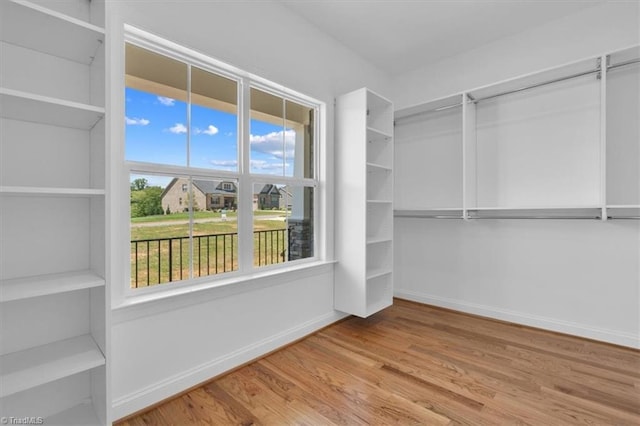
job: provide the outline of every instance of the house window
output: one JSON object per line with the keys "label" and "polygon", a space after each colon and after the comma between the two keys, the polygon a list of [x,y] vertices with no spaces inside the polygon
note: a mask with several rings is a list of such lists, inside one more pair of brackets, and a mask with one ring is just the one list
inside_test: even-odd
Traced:
{"label": "house window", "polygon": [[[316,233],[314,225],[314,208],[318,183],[316,149],[320,103],[219,63],[214,60],[157,39],[145,38],[140,31],[130,30],[135,34],[127,34],[125,46],[125,167],[129,170],[131,215],[130,234],[130,288],[137,289],[150,287],[161,288],[160,284],[217,278],[232,273],[241,275],[269,265],[275,268],[285,263],[316,257]],[[245,122],[249,123],[249,131],[241,131]]]}

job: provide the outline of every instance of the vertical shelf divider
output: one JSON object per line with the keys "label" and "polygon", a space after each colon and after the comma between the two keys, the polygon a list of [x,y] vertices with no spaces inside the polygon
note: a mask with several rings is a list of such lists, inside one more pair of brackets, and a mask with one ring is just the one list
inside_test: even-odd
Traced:
{"label": "vertical shelf divider", "polygon": [[463,93],[461,101],[463,106],[462,123],[463,134],[462,143],[462,161],[463,165],[462,169],[463,177],[462,181],[463,189],[463,198],[462,202],[463,210],[463,219],[469,219],[469,209],[477,206],[477,184],[476,161],[476,105],[468,93]]}

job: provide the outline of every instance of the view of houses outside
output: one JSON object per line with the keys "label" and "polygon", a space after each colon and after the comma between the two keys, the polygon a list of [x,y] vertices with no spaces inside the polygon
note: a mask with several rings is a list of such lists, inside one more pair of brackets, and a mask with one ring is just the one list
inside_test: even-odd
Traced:
{"label": "view of houses outside", "polygon": [[[196,277],[233,271],[238,269],[237,210],[237,182],[232,179],[198,179],[150,174],[131,174],[131,286],[135,288],[181,280]],[[126,92],[126,160],[183,166],[187,164],[187,103],[127,87]],[[191,128],[189,134],[189,165],[193,167],[232,171],[238,171],[237,115],[191,104]],[[262,184],[254,188],[253,200],[254,220],[254,265],[265,265],[288,261],[289,242],[286,218],[290,213],[292,196],[285,185]],[[251,123],[251,172],[256,173],[292,176],[292,166],[285,161],[284,153],[293,149],[295,131],[254,119]],[[190,208],[193,208],[193,225],[191,221]]]}

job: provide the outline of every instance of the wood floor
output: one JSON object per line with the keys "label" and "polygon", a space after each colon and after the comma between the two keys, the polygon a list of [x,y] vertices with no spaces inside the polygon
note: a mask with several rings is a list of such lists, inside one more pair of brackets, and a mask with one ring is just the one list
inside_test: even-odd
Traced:
{"label": "wood floor", "polygon": [[640,425],[640,351],[632,350],[485,319],[396,299],[394,306],[368,319],[351,318],[331,326],[303,340],[119,424],[123,426],[208,424],[269,425],[305,424],[310,425],[410,424],[431,425],[445,424],[620,425]]}

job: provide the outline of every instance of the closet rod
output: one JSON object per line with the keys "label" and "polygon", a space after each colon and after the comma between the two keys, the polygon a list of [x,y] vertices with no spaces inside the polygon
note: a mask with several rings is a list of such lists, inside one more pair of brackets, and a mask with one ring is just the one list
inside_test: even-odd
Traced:
{"label": "closet rod", "polygon": [[506,91],[502,92],[496,94],[474,99],[472,102],[477,103],[481,101],[487,100],[506,95],[528,90],[551,84],[585,76],[587,75],[599,73],[601,70],[598,68],[593,70],[582,72],[559,78],[531,85],[516,89]]}
{"label": "closet rod", "polygon": [[612,65],[609,65],[607,68],[608,70],[626,66],[638,63],[640,63],[640,59],[632,59],[634,60],[630,60],[616,64]]}
{"label": "closet rod", "polygon": [[393,123],[395,123],[400,120],[402,120],[429,113],[442,111],[457,107],[462,106],[462,103],[458,103],[430,109],[417,112],[404,116],[396,118]]}

